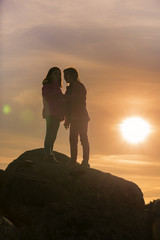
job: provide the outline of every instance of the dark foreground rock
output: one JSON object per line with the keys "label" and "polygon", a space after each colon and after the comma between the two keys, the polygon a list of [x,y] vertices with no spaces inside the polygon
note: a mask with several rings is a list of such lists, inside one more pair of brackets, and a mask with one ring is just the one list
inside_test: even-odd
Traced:
{"label": "dark foreground rock", "polygon": [[151,202],[145,206],[146,211],[147,227],[147,232],[148,232],[147,236],[148,236],[147,240],[160,240],[160,199],[158,199]]}
{"label": "dark foreground rock", "polygon": [[144,204],[143,195],[141,191],[137,185],[133,183],[107,173],[102,172],[94,169],[86,169],[79,165],[73,166],[69,164],[70,159],[65,155],[55,152],[55,156],[59,160],[58,164],[50,162],[43,162],[43,149],[35,149],[37,150],[27,151],[9,165],[5,171],[3,181],[3,186],[0,194],[4,197],[2,202],[5,215],[19,228],[19,234],[17,239],[44,240],[137,240],[143,240],[145,236]]}
{"label": "dark foreground rock", "polygon": [[[2,201],[2,196],[1,191],[3,183],[4,177],[4,170],[0,169],[0,217],[3,213],[3,208],[2,204],[3,206]],[[0,220],[0,222],[1,222],[1,221]],[[0,239],[1,239],[1,238],[0,237]]]}
{"label": "dark foreground rock", "polygon": [[0,215],[0,240],[16,240],[18,236],[18,231],[17,231],[15,226],[10,221],[4,217],[1,217]]}

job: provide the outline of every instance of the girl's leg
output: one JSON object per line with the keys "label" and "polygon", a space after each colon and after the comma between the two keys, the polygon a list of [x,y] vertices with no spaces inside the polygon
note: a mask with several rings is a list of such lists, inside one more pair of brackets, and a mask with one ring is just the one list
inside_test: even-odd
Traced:
{"label": "girl's leg", "polygon": [[44,144],[45,156],[46,158],[50,156],[53,151],[53,145],[56,139],[57,134],[59,127],[60,123],[58,119],[56,119],[51,116],[47,116],[46,121],[46,134]]}
{"label": "girl's leg", "polygon": [[78,130],[77,121],[73,121],[71,122],[70,131],[70,145],[71,161],[72,163],[76,163],[77,159],[78,143]]}
{"label": "girl's leg", "polygon": [[51,118],[52,117],[48,116],[46,118],[46,134],[44,144],[45,157],[49,156],[50,154],[51,139]]}
{"label": "girl's leg", "polygon": [[53,117],[52,122],[52,137],[51,141],[50,154],[53,154],[53,148],[57,135],[60,124],[60,121],[56,118]]}

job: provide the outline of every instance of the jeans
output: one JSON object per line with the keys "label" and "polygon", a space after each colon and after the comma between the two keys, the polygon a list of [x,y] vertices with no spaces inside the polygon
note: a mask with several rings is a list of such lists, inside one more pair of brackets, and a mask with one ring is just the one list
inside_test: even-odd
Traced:
{"label": "jeans", "polygon": [[78,134],[80,137],[80,139],[83,150],[83,162],[88,163],[89,159],[89,153],[90,149],[89,144],[87,132],[88,130],[88,121],[86,120],[73,120],[71,121],[70,132],[70,144],[71,160],[72,162],[76,162],[77,161],[78,143]]}
{"label": "jeans", "polygon": [[46,119],[46,134],[44,144],[45,155],[48,156],[52,154],[53,154],[53,146],[56,139],[58,130],[60,125],[60,120],[57,118],[53,116],[47,116]]}

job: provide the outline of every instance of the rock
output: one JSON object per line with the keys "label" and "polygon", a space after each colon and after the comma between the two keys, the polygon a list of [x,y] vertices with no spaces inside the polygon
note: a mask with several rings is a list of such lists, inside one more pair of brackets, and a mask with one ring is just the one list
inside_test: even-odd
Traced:
{"label": "rock", "polygon": [[2,203],[2,195],[1,190],[3,182],[4,174],[4,172],[1,168],[0,170],[0,216],[3,212]]}
{"label": "rock", "polygon": [[153,239],[156,240],[160,240],[160,217],[158,218],[154,221],[152,229],[153,235]]}
{"label": "rock", "polygon": [[0,187],[2,182],[3,181],[4,171],[5,170],[0,169]]}
{"label": "rock", "polygon": [[16,229],[16,228],[7,218],[0,216],[0,240],[18,240],[17,236],[18,236]]}
{"label": "rock", "polygon": [[133,183],[107,173],[102,172],[95,169],[84,168],[80,165],[73,166],[69,164],[70,158],[63,154],[55,152],[55,156],[59,162],[58,164],[43,161],[44,149],[38,149],[27,151],[9,165],[5,171],[3,183],[3,203],[9,217],[17,226],[28,228],[31,233],[29,238],[35,240],[69,240],[144,240],[144,205],[143,194],[137,185]]}
{"label": "rock", "polygon": [[4,175],[4,170],[0,169],[0,192],[1,190],[2,185],[3,181]]}
{"label": "rock", "polygon": [[158,200],[155,200],[146,205],[146,210],[147,226],[148,236],[148,240],[160,240],[160,199],[156,199]]}

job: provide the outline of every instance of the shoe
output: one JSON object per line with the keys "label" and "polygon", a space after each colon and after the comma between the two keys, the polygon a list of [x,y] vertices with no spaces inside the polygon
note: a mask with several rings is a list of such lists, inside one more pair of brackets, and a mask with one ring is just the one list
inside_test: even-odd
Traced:
{"label": "shoe", "polygon": [[51,155],[47,158],[48,163],[49,162],[56,163],[60,163],[59,162],[55,157],[53,154]]}
{"label": "shoe", "polygon": [[88,168],[90,168],[90,164],[88,162],[82,161],[81,166]]}
{"label": "shoe", "polygon": [[76,161],[72,161],[72,160],[68,163],[71,165],[77,165],[79,163]]}

